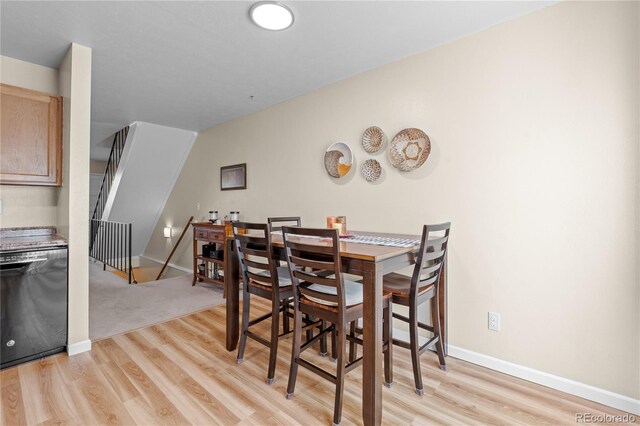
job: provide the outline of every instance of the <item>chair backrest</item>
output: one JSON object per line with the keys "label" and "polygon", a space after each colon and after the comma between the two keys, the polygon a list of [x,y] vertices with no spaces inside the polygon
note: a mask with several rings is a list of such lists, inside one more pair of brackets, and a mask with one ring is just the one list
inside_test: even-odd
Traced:
{"label": "chair backrest", "polygon": [[278,286],[277,264],[273,259],[270,235],[268,224],[240,222],[234,222],[233,229],[243,281],[246,285],[251,280],[262,283],[270,283],[276,290]]}
{"label": "chair backrest", "polygon": [[283,226],[301,226],[301,217],[268,217],[268,224],[271,225],[271,231],[281,231]]}
{"label": "chair backrest", "polygon": [[412,297],[425,287],[434,284],[437,288],[442,270],[442,266],[445,259],[451,223],[445,223],[433,225],[424,225],[420,247],[412,278],[410,293]]}
{"label": "chair backrest", "polygon": [[[321,229],[283,226],[283,236],[286,258],[297,297],[306,296],[311,300],[322,300],[326,304],[341,307],[345,306],[344,280],[341,271],[340,247],[338,229]],[[310,287],[315,284],[336,288],[336,295],[325,292],[316,291]]]}

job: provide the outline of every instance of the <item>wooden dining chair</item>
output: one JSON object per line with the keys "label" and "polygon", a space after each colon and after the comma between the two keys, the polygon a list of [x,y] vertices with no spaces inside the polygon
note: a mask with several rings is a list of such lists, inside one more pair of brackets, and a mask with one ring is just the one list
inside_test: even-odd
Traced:
{"label": "wooden dining chair", "polygon": [[[298,216],[282,216],[280,217],[270,217],[267,219],[272,231],[282,232],[283,226],[301,226],[301,218]],[[324,335],[320,341],[320,353],[322,357],[327,356],[327,339]],[[288,330],[289,324],[288,306],[285,306],[285,329]],[[311,339],[313,335],[312,330],[308,330],[306,333],[307,340]],[[332,358],[335,360],[335,350],[333,350]],[[308,320],[314,320],[306,316],[304,317]],[[324,329],[326,325],[322,324],[321,327]],[[335,342],[335,335],[333,340]]]}
{"label": "wooden dining chair", "polygon": [[272,231],[282,231],[283,224],[287,226],[301,226],[301,218],[293,216],[291,217],[268,217],[268,222],[271,226]]}
{"label": "wooden dining chair", "polygon": [[[232,225],[237,249],[242,278],[243,300],[242,325],[236,363],[240,364],[243,360],[247,339],[250,338],[270,348],[269,363],[267,377],[267,384],[273,384],[276,365],[278,344],[279,340],[291,334],[287,326],[283,333],[279,333],[280,312],[284,312],[285,318],[288,306],[293,296],[292,283],[287,266],[279,266],[278,261],[274,260],[272,252],[270,233],[268,224],[237,222]],[[250,321],[250,298],[251,294],[271,301],[271,312]],[[269,341],[252,332],[249,328],[271,318],[271,333]]]}
{"label": "wooden dining chair", "polygon": [[[337,229],[316,229],[284,226],[283,233],[286,255],[294,290],[294,335],[289,380],[287,390],[287,399],[293,398],[299,366],[305,367],[336,385],[333,425],[338,425],[341,420],[342,404],[345,374],[362,364],[362,357],[347,361],[346,354],[347,341],[362,344],[362,340],[353,333],[347,335],[347,326],[363,317],[363,284],[346,279],[341,272],[340,243]],[[323,333],[303,343],[302,339],[303,313],[332,324],[322,332],[335,331],[336,341],[334,347],[337,351],[337,366],[335,375],[301,357],[302,352],[312,346],[315,340],[320,339]],[[383,308],[384,328],[383,326],[385,378],[386,383],[392,383],[392,352],[390,318],[390,295],[384,297]],[[330,271],[332,275],[317,275],[316,271]],[[308,239],[303,237],[320,237],[326,240]]]}
{"label": "wooden dining chair", "polygon": [[[439,303],[439,283],[446,254],[450,229],[450,222],[436,225],[424,225],[422,235],[421,242],[412,276],[408,277],[396,273],[392,273],[384,276],[383,286],[385,292],[391,292],[393,304],[407,306],[409,310],[409,317],[393,312],[393,317],[409,323],[410,342],[394,339],[393,344],[410,349],[412,360],[416,394],[424,395],[419,358],[423,352],[434,345],[438,356],[441,369],[446,370],[444,351],[441,335]],[[430,301],[431,315],[431,325],[425,324],[418,320],[418,307],[426,301]],[[419,329],[429,330],[434,335],[423,345],[419,344]]]}

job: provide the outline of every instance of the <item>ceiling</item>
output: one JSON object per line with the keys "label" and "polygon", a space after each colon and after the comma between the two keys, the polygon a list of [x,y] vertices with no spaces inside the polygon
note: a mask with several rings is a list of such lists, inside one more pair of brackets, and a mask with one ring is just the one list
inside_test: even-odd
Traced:
{"label": "ceiling", "polygon": [[486,1],[455,2],[397,1],[292,1],[286,2],[295,13],[295,24],[286,31],[275,32],[257,28],[247,17],[252,1],[204,1],[70,2],[66,1],[24,2],[1,1],[0,6],[0,51],[2,55],[50,67],[58,68],[71,41],[93,48],[91,158],[107,159],[109,150],[105,138],[133,121],[143,121],[190,130],[199,131],[234,118],[248,114],[362,72],[400,59],[547,6],[554,2]]}

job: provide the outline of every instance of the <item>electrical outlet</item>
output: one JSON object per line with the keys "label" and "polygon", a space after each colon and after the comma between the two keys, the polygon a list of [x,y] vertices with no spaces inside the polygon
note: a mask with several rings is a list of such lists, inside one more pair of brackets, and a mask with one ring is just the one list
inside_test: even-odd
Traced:
{"label": "electrical outlet", "polygon": [[197,202],[196,205],[197,211],[200,211],[200,206],[201,206],[199,202]]}
{"label": "electrical outlet", "polygon": [[488,312],[488,329],[494,331],[500,331],[500,314],[495,312]]}

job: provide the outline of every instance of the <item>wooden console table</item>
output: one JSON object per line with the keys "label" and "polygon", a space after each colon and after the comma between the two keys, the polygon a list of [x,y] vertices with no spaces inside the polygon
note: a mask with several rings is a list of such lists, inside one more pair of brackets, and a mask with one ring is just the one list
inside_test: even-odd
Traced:
{"label": "wooden console table", "polygon": [[[192,223],[193,229],[193,286],[198,281],[205,281],[223,286],[226,303],[227,320],[226,325],[226,349],[230,351],[235,349],[238,341],[239,333],[239,319],[237,313],[239,309],[239,264],[234,242],[232,224],[217,225],[209,222]],[[223,252],[223,260],[211,257],[203,256],[202,249],[203,244],[215,244],[217,249]],[[199,265],[204,265],[203,272],[198,269]]]}

